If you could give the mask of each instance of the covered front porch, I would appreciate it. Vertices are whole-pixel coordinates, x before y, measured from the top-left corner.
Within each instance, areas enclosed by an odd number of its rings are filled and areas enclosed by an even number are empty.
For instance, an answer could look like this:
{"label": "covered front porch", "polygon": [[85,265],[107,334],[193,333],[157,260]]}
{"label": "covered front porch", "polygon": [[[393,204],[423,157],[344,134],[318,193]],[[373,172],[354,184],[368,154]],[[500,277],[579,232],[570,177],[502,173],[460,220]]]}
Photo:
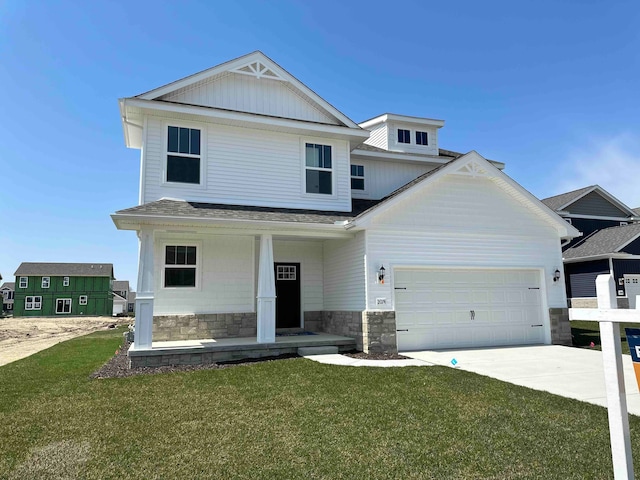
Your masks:
{"label": "covered front porch", "polygon": [[356,350],[356,342],[354,338],[324,333],[315,334],[289,334],[275,337],[274,342],[258,342],[256,337],[246,337],[173,341],[157,341],[149,348],[136,347],[134,343],[129,350],[130,366],[134,368],[151,366],[207,364],[247,359],[254,359],[297,354],[299,348],[318,347],[335,347],[340,352]]}

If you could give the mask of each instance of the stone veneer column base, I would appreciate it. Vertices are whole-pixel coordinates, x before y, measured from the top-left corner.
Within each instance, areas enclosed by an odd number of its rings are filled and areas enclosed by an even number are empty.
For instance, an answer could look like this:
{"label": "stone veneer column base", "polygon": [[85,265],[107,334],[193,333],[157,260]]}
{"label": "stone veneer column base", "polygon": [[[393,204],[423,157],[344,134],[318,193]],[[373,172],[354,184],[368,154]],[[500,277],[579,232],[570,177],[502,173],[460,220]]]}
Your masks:
{"label": "stone veneer column base", "polygon": [[153,341],[197,340],[201,339],[216,338],[255,337],[257,332],[257,318],[255,312],[247,313],[227,313],[209,314],[153,316]]}
{"label": "stone veneer column base", "polygon": [[569,319],[568,308],[549,308],[550,321],[551,325],[551,344],[572,346],[572,341],[571,328]]}
{"label": "stone veneer column base", "polygon": [[396,318],[395,311],[362,311],[363,345],[363,351],[366,353],[397,353],[396,322]]}

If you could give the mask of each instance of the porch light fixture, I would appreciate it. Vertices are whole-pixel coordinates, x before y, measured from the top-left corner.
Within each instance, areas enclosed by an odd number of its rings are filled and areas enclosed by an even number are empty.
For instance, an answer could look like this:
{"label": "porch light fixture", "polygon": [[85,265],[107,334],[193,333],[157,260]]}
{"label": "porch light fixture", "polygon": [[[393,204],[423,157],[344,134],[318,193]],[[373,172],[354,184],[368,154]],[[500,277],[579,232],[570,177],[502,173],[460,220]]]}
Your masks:
{"label": "porch light fixture", "polygon": [[385,270],[386,272],[386,270],[382,264],[378,272],[378,279],[379,283],[384,284]]}
{"label": "porch light fixture", "polygon": [[559,280],[561,276],[561,273],[557,268],[554,273],[553,279],[554,283],[558,281]]}

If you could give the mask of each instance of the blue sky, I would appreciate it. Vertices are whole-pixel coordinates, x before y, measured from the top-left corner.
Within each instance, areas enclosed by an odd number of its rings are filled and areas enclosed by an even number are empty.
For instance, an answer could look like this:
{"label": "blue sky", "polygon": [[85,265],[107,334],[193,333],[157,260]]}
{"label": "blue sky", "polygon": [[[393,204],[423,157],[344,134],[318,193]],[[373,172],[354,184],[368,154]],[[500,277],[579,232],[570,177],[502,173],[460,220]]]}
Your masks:
{"label": "blue sky", "polygon": [[125,149],[116,99],[135,95],[247,53],[259,49],[356,122],[387,112],[444,119],[445,127],[440,130],[440,147],[465,152],[474,149],[488,158],[506,162],[506,172],[536,196],[545,197],[597,182],[631,207],[640,207],[640,4],[636,1],[538,1],[534,2],[408,1],[397,3],[373,1],[192,1],[170,2],[102,1],[83,2],[8,0],[0,2],[0,240],[0,273],[9,281],[21,261],[114,262],[116,277],[135,283],[137,275],[137,240],[134,233],[116,230],[108,214],[138,204],[139,151]]}

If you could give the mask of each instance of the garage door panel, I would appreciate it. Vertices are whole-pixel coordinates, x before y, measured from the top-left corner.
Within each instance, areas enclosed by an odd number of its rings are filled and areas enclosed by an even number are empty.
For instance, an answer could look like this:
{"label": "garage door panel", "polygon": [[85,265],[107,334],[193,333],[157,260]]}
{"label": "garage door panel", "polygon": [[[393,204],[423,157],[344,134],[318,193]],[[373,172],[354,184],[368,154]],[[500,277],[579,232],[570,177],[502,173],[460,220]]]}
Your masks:
{"label": "garage door panel", "polygon": [[491,270],[398,269],[395,273],[394,283],[396,287],[402,286],[408,290],[397,290],[395,299],[399,349],[404,351],[413,349],[473,347],[540,343],[544,342],[544,328],[534,326],[543,324],[542,304],[539,271]]}

